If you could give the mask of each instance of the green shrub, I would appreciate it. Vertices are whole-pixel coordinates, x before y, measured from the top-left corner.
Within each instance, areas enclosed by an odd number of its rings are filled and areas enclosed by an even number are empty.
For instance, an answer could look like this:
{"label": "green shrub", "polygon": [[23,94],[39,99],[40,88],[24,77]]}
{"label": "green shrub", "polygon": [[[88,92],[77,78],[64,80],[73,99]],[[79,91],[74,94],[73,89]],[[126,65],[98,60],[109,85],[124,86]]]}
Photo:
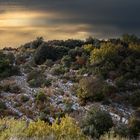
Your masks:
{"label": "green shrub", "polygon": [[45,102],[47,99],[47,97],[43,91],[39,91],[41,92],[37,93],[36,100],[37,101]]}
{"label": "green shrub", "polygon": [[133,139],[137,139],[139,137],[140,129],[140,121],[139,116],[135,116],[134,113],[129,120],[129,122],[126,126],[126,124],[120,124],[120,125],[115,127],[114,130],[114,135],[117,135],[123,138]]}
{"label": "green shrub", "polygon": [[87,113],[87,114],[83,120],[84,121],[80,123],[82,123],[81,126],[82,129],[85,134],[91,136],[92,138],[96,138],[94,137],[98,138],[105,133],[108,132],[113,125],[113,122],[110,115],[106,112],[96,108],[91,108]]}
{"label": "green shrub", "polygon": [[88,138],[83,134],[81,130],[77,125],[75,121],[71,118],[67,116],[64,118],[62,118],[60,123],[58,125],[58,120],[57,120],[51,125],[49,125],[49,124],[39,120],[35,122],[33,121],[28,124],[27,123],[26,121],[22,120],[18,120],[3,118],[5,119],[0,119],[0,140],[8,140],[12,139],[27,140],[27,139],[34,140],[88,140]]}
{"label": "green shrub", "polygon": [[71,66],[71,63],[72,61],[70,56],[67,55],[65,56],[61,59],[61,62],[64,66],[69,67]]}
{"label": "green shrub", "polygon": [[109,61],[115,60],[118,55],[118,49],[123,46],[118,45],[116,47],[115,45],[111,43],[106,43],[108,44],[101,44],[103,45],[99,48],[94,48],[91,53],[90,60],[90,61],[92,64],[95,63],[99,63],[105,60],[111,62]]}
{"label": "green shrub", "polygon": [[0,111],[2,111],[6,109],[7,109],[7,108],[4,102],[0,101]]}
{"label": "green shrub", "polygon": [[105,133],[105,134],[101,136],[100,140],[131,140],[127,137],[123,137],[118,134],[117,134],[113,131],[109,131],[111,132]]}
{"label": "green shrub", "polygon": [[66,71],[64,67],[59,65],[54,66],[51,70],[51,73],[54,75],[60,75],[65,73]]}
{"label": "green shrub", "polygon": [[119,77],[115,79],[115,83],[118,88],[124,88],[126,83],[126,81],[124,77],[122,76],[120,77]]}
{"label": "green shrub", "polygon": [[86,77],[84,78],[79,81],[79,85],[77,90],[77,94],[80,100],[85,101],[90,100],[88,101],[93,101],[93,100],[97,101],[101,101],[104,97],[104,95],[102,91],[102,90],[104,83],[103,81],[97,78],[90,77]]}
{"label": "green shrub", "polygon": [[124,124],[120,124],[120,125],[115,127],[114,130],[115,135],[119,135],[119,136],[124,138],[129,137],[129,130],[128,126]]}
{"label": "green shrub", "polygon": [[17,85],[15,83],[13,84],[5,84],[1,85],[2,90],[5,92],[17,93],[18,95],[21,91],[21,88]]}
{"label": "green shrub", "polygon": [[106,97],[108,98],[114,96],[117,91],[117,88],[116,87],[111,85],[105,84],[103,87],[102,93],[103,92],[105,96]]}
{"label": "green shrub", "polygon": [[47,59],[50,59],[54,61],[61,59],[63,56],[67,54],[69,49],[67,47],[59,46],[50,46],[46,43],[42,43],[36,50],[34,57],[34,59],[35,63],[41,65],[39,64],[43,64]]}
{"label": "green shrub", "polygon": [[28,82],[30,87],[37,87],[46,86],[47,81],[44,74],[43,75],[43,71],[36,70],[32,70],[27,76],[27,82]]}
{"label": "green shrub", "polygon": [[130,119],[129,122],[128,127],[129,125],[129,136],[135,138],[137,138],[139,136],[140,132],[140,120],[139,116],[138,116],[135,114],[133,114]]}
{"label": "green shrub", "polygon": [[46,79],[42,78],[43,79],[40,78],[36,78],[38,79],[33,79],[29,81],[28,82],[30,87],[36,87],[34,88],[38,87],[41,87],[48,86],[49,83],[48,83]]}
{"label": "green shrub", "polygon": [[54,62],[50,59],[47,59],[44,64],[48,67],[49,67],[53,66]]}
{"label": "green shrub", "polygon": [[137,90],[133,92],[132,95],[129,96],[129,101],[132,105],[136,107],[140,107],[140,90]]}
{"label": "green shrub", "polygon": [[31,65],[27,63],[28,64],[26,64],[23,66],[25,74],[26,73],[30,73],[33,69]]}
{"label": "green shrub", "polygon": [[24,102],[25,102],[29,101],[29,97],[25,95],[22,95],[21,97],[21,101]]}
{"label": "green shrub", "polygon": [[52,85],[51,81],[52,83],[52,80],[51,79],[47,79],[44,81],[44,85],[48,87]]}
{"label": "green shrub", "polygon": [[6,77],[8,77],[14,75],[19,75],[20,73],[19,67],[13,65],[15,64],[13,62],[15,61],[11,60],[10,61],[10,57],[2,52],[0,52],[0,78],[2,79]]}

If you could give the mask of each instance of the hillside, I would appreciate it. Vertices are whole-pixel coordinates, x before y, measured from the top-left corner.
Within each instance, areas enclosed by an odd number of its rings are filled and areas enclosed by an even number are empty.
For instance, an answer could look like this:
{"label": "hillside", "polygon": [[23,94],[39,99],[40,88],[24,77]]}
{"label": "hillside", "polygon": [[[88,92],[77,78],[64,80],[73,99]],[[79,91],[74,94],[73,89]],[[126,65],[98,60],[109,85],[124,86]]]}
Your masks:
{"label": "hillside", "polygon": [[46,41],[41,37],[39,37],[35,40],[22,45],[18,49],[9,48],[5,48],[0,51],[0,134],[0,140],[28,139],[53,140],[78,140],[98,139],[102,140],[133,139],[139,139],[140,129],[140,39],[134,35],[126,34],[117,39],[100,40],[90,37],[85,40],[75,40],[71,39],[67,40],[58,40]]}

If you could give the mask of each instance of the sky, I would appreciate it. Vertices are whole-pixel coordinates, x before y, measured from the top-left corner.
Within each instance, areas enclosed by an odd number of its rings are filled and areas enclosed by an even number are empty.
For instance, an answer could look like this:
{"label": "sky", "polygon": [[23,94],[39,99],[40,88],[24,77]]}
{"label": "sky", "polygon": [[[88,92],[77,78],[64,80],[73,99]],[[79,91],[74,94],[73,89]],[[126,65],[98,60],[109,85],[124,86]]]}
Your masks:
{"label": "sky", "polygon": [[0,0],[0,47],[17,47],[24,43],[35,39],[36,37],[43,36],[45,40],[58,39],[66,39],[70,38],[77,39],[84,39],[88,37],[88,36],[92,36],[96,38],[102,38],[106,39],[120,36],[125,33],[135,34],[140,37],[140,0]]}

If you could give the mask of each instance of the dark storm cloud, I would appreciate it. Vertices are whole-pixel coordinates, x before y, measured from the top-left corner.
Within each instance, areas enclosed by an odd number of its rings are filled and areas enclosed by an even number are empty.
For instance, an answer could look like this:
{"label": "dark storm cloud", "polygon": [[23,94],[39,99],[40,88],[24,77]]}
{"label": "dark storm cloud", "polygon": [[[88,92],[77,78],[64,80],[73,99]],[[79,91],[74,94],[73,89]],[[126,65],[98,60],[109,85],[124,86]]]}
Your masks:
{"label": "dark storm cloud", "polygon": [[[89,26],[89,28],[85,30],[91,34],[94,33],[98,36],[101,37],[117,36],[123,33],[134,33],[138,35],[140,35],[140,0],[0,0],[0,4],[7,5],[7,9],[10,7],[21,7],[26,8],[30,10],[36,10],[44,12],[50,12],[57,13],[59,16],[54,17],[50,19],[49,20],[50,24],[63,26],[65,24],[69,24],[73,25],[84,24]],[[44,19],[44,21],[48,22],[48,19]],[[4,8],[2,11],[0,9],[0,13],[3,12]]]}

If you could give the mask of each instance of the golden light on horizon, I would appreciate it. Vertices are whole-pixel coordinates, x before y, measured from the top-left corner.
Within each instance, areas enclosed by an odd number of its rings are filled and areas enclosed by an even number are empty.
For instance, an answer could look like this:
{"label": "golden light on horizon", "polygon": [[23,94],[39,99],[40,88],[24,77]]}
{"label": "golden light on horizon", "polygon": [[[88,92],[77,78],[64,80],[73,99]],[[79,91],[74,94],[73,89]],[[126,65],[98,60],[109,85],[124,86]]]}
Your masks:
{"label": "golden light on horizon", "polygon": [[86,30],[88,27],[88,25],[80,24],[76,25],[68,24],[63,24],[62,22],[61,26],[52,20],[53,19],[61,18],[58,13],[38,11],[28,10],[26,11],[25,9],[24,11],[20,10],[19,11],[15,10],[17,11],[8,11],[1,13],[0,14],[0,31],[2,35],[1,37],[0,35],[0,48],[2,48],[7,46],[13,47],[17,47],[21,45],[34,39],[39,36],[43,36],[44,38],[48,40],[55,39],[63,39],[74,38],[78,38],[81,39],[88,35],[87,34]]}
{"label": "golden light on horizon", "polygon": [[35,19],[40,18],[46,18],[52,16],[51,14],[42,13],[38,12],[34,12],[26,11],[27,12],[23,11],[25,12],[21,11],[16,11],[18,12],[6,12],[2,14],[1,13],[0,20],[0,28],[5,27],[15,27],[26,26],[30,26]]}

